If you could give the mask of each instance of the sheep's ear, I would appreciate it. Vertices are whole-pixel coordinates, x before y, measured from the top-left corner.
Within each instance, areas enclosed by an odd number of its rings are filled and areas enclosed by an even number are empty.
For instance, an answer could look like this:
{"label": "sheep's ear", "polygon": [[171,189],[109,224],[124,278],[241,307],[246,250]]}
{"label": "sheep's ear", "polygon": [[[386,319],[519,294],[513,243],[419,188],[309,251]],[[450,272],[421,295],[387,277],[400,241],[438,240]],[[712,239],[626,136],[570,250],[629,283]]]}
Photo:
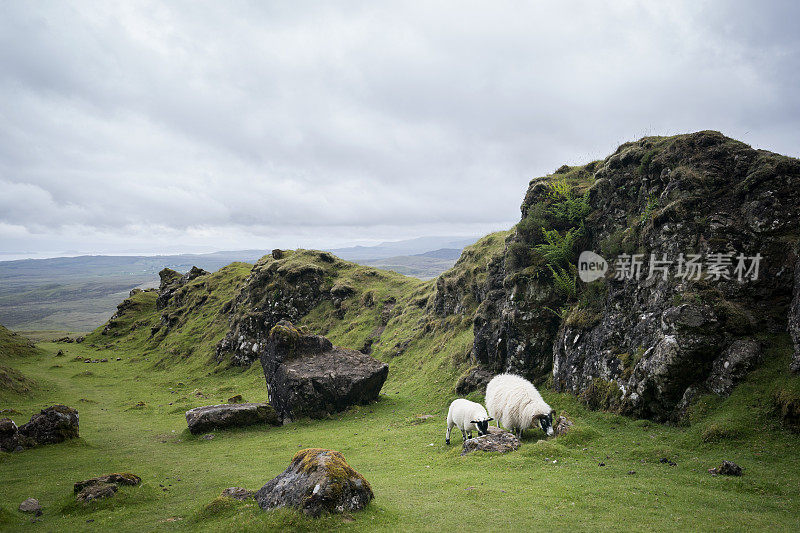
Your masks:
{"label": "sheep's ear", "polygon": [[472,424],[477,424],[477,421],[475,420],[473,420],[469,422]]}
{"label": "sheep's ear", "polygon": [[493,417],[489,417],[486,421],[488,422],[494,420],[494,418]]}

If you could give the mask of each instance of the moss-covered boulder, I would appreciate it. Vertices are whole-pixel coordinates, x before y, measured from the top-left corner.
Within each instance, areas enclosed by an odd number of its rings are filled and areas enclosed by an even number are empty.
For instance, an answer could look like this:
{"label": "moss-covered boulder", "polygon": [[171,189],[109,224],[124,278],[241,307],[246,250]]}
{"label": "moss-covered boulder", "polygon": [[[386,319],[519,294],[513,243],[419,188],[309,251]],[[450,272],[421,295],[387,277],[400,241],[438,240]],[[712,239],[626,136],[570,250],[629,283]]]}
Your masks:
{"label": "moss-covered boulder", "polygon": [[358,351],[335,346],[325,337],[306,334],[287,321],[283,321],[273,327],[261,357],[261,362],[268,388],[270,401],[282,420],[291,420],[305,416],[321,418],[355,404],[363,404],[376,400],[388,374],[388,365]]}
{"label": "moss-covered boulder", "polygon": [[0,451],[9,452],[15,451],[20,444],[20,438],[18,428],[12,419],[8,418],[2,418],[0,421]]}
{"label": "moss-covered boulder", "polygon": [[326,513],[339,513],[359,511],[365,507],[374,497],[371,487],[365,478],[348,464],[342,454],[333,450],[312,448],[298,451],[285,471],[267,483],[255,494],[255,498],[260,507],[265,510],[271,510],[282,507],[295,508],[307,516],[316,517]]}

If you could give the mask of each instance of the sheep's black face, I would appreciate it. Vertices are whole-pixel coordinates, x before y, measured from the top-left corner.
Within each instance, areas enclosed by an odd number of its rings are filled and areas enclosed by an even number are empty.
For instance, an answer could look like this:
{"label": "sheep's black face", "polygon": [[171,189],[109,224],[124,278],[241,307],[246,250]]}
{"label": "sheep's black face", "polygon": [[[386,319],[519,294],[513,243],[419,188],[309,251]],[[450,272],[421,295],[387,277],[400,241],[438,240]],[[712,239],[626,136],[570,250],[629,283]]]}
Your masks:
{"label": "sheep's black face", "polygon": [[482,421],[478,421],[477,420],[476,425],[478,429],[478,435],[480,436],[488,434],[488,426],[489,422],[488,420],[484,420]]}
{"label": "sheep's black face", "polygon": [[549,436],[553,436],[552,420],[553,416],[551,412],[548,416],[539,418],[540,425],[543,431]]}

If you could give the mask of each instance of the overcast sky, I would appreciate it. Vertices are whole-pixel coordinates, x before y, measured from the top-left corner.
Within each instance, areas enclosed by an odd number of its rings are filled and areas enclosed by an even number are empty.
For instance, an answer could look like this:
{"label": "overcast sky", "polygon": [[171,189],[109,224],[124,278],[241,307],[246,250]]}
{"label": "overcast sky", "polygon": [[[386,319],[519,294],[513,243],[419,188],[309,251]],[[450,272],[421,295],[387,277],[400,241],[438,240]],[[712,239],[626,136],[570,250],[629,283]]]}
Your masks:
{"label": "overcast sky", "polygon": [[417,2],[35,2],[0,2],[0,258],[85,253],[161,253],[283,247],[328,247],[430,235],[479,235],[515,224],[528,181],[565,163],[578,164],[608,155],[620,143],[647,135],[714,129],[758,147],[795,156],[800,154],[800,10],[795,2],[433,2]]}

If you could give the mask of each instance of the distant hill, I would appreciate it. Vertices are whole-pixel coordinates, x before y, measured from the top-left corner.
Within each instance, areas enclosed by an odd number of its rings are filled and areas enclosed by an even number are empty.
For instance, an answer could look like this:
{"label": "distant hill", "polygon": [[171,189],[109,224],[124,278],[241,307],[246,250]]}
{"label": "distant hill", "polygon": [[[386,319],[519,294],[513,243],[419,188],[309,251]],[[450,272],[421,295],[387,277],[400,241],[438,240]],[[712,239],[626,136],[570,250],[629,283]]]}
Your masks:
{"label": "distant hill", "polygon": [[[212,253],[151,256],[86,256],[0,261],[0,323],[17,330],[50,330],[79,332],[88,331],[107,320],[119,302],[126,297],[131,289],[158,286],[158,272],[166,267],[183,273],[194,266],[213,272],[235,261],[253,263],[271,251],[265,250],[220,251]],[[477,238],[446,237],[428,237],[392,242],[385,242],[375,246],[359,246],[327,250],[341,258],[423,279],[435,277],[452,266],[463,248]]]}

